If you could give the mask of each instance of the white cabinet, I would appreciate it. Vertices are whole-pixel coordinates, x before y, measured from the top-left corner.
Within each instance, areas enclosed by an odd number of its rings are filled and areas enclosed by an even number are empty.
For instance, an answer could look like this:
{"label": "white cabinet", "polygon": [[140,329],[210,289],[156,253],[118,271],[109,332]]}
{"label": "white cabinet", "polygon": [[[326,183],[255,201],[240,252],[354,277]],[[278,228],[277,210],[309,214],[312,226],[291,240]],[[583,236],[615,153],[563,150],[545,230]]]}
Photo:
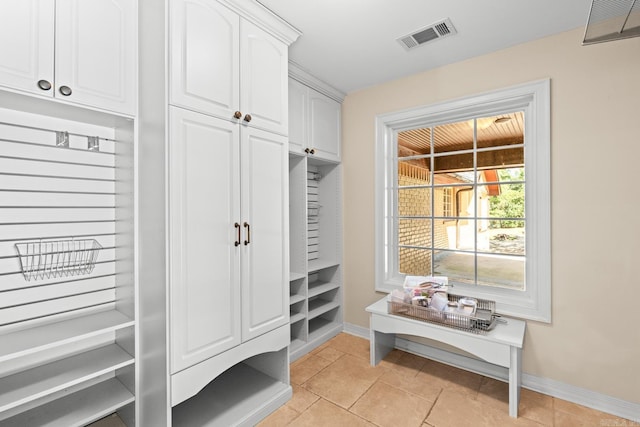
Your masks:
{"label": "white cabinet", "polygon": [[169,199],[171,295],[171,374],[175,373],[249,340],[288,323],[288,293],[285,285],[288,279],[288,157],[285,137],[171,106],[170,113],[169,176],[170,182]]}
{"label": "white cabinet", "polygon": [[56,98],[80,104],[131,115],[135,114],[135,95],[136,25],[135,2],[128,0],[97,0],[89,2],[77,0],[4,0],[0,4],[0,39],[9,41],[0,45],[0,84],[10,88]]}
{"label": "white cabinet", "polygon": [[225,119],[232,119],[254,127],[285,135],[288,129],[287,86],[287,45],[256,25],[215,0],[176,0],[171,2],[170,42],[171,46],[170,63],[171,87],[169,103]]}
{"label": "white cabinet", "polygon": [[321,159],[336,162],[340,162],[341,152],[341,104],[334,99],[290,77],[289,81],[290,125],[290,152],[297,154],[304,154]]}

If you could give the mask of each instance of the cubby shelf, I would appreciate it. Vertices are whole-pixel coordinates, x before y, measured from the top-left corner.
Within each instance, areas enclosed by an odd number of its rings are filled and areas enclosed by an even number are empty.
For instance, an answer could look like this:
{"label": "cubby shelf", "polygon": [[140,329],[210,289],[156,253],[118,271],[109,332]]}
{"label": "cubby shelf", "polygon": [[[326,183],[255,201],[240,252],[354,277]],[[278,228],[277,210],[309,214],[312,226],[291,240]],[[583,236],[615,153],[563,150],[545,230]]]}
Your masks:
{"label": "cubby shelf", "polygon": [[111,310],[44,325],[7,334],[0,337],[2,344],[0,348],[0,362],[3,362],[60,346],[87,339],[93,336],[133,326],[134,321],[118,311]]}
{"label": "cubby shelf", "polygon": [[29,411],[21,413],[10,418],[0,421],[0,426],[54,426],[77,427],[84,426],[112,413],[118,409],[135,401],[133,394],[116,378],[112,378],[47,403]]}
{"label": "cubby shelf", "polygon": [[113,344],[82,353],[54,362],[14,374],[0,379],[0,412],[8,411],[20,406],[109,373],[134,363],[134,358],[116,344]]}

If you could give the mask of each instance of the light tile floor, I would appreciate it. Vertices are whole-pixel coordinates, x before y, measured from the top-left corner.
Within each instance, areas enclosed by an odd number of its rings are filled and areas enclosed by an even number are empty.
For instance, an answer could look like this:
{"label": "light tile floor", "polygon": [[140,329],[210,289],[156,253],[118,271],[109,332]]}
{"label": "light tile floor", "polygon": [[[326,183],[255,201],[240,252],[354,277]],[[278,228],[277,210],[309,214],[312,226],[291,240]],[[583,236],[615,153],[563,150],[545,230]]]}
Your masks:
{"label": "light tile floor", "polygon": [[292,399],[260,423],[259,427],[292,426],[328,426],[433,427],[448,426],[458,427],[471,426],[539,426],[569,427],[574,426],[640,426],[636,423],[608,414],[522,388],[518,419],[508,417],[508,384],[397,350],[392,351],[377,367],[371,367],[369,363],[369,340],[343,333],[291,364]]}

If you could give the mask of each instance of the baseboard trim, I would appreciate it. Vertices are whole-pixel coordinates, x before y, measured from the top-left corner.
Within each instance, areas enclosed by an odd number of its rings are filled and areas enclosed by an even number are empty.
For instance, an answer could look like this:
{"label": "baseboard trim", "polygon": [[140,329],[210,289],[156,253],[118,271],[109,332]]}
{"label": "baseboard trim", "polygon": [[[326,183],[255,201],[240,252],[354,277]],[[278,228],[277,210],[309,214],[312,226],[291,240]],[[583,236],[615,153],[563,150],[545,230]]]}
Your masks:
{"label": "baseboard trim", "polygon": [[[591,408],[639,423],[640,404],[627,401],[590,390],[564,383],[558,381],[529,374],[523,372],[522,379],[522,387],[551,396]],[[420,343],[397,337],[395,345],[398,349],[493,378],[504,381],[508,380],[508,370],[481,360],[447,351]],[[361,326],[345,323],[344,332],[370,340],[370,330]]]}

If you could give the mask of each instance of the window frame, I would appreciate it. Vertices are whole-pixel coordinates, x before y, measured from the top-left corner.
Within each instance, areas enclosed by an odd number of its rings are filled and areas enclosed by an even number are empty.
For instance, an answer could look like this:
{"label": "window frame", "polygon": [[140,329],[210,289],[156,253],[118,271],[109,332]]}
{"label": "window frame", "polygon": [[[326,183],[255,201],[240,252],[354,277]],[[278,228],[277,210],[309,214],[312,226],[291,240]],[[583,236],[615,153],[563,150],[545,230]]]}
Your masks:
{"label": "window frame", "polygon": [[393,195],[397,184],[392,181],[396,178],[397,133],[401,131],[473,119],[477,117],[498,115],[517,110],[525,111],[525,178],[527,191],[525,204],[526,230],[526,255],[525,290],[515,290],[496,287],[464,286],[456,285],[455,293],[496,301],[497,313],[549,323],[551,322],[551,249],[550,224],[550,79],[544,79],[467,97],[376,116],[375,159],[375,291],[388,292],[402,287],[404,276],[398,273],[397,240],[397,231],[388,212],[397,212]]}

